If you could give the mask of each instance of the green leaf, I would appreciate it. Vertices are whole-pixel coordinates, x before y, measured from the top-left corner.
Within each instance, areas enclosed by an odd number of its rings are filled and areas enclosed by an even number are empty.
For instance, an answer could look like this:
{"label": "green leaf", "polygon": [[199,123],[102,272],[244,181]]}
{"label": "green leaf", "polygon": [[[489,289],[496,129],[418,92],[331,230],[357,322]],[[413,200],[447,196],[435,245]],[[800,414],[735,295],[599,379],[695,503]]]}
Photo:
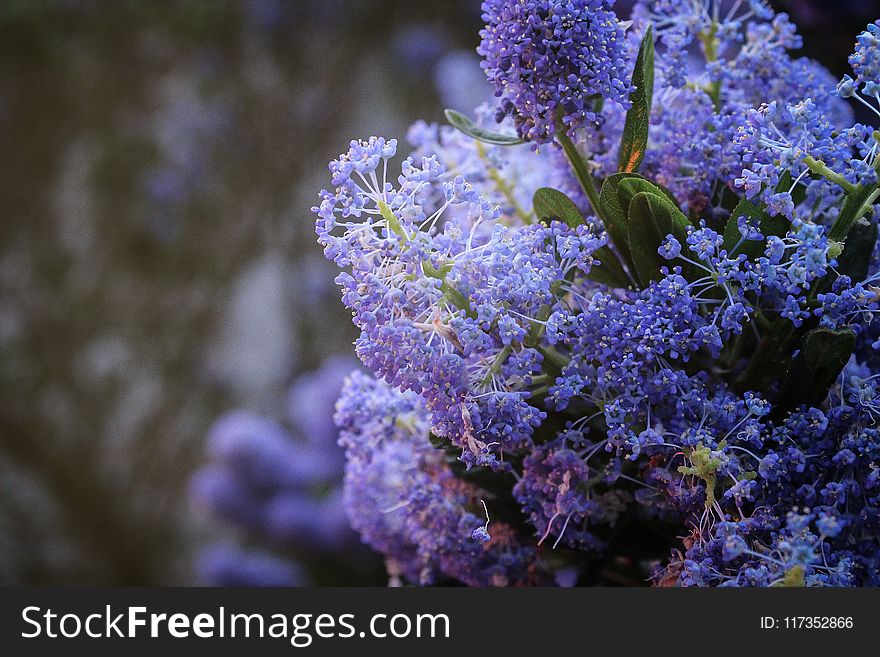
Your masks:
{"label": "green leaf", "polygon": [[605,180],[600,191],[599,202],[600,209],[605,219],[605,227],[612,241],[625,258],[629,261],[629,251],[627,247],[628,233],[628,205],[623,205],[619,199],[618,188],[620,182],[634,176],[645,180],[637,174],[618,173],[608,176]]}
{"label": "green leaf", "polygon": [[806,333],[801,340],[798,354],[794,357],[783,382],[777,406],[781,409],[790,409],[802,404],[816,406],[824,401],[831,387],[850,358],[855,346],[856,336],[850,329],[834,330],[824,328],[817,328]]}
{"label": "green leaf", "polygon": [[659,255],[658,250],[667,235],[672,235],[686,248],[687,230],[690,224],[686,216],[667,197],[648,192],[640,192],[633,197],[629,207],[629,222],[628,226],[629,244],[636,276],[641,287],[647,287],[650,281],[659,279],[661,267],[680,265],[686,278],[693,279],[697,275],[693,266],[681,261],[669,261]]}
{"label": "green leaf", "polygon": [[495,145],[508,146],[525,143],[523,140],[516,136],[497,133],[483,128],[479,126],[466,116],[452,109],[446,109],[444,113],[448,122],[453,126],[465,134],[479,141]]}
{"label": "green leaf", "polygon": [[854,224],[847,235],[842,254],[837,258],[838,264],[837,269],[840,274],[848,276],[855,282],[861,282],[867,278],[872,255],[878,239],[878,225],[872,221],[866,220],[860,220]]}
{"label": "green leaf", "polygon": [[730,217],[726,224],[723,236],[723,248],[727,251],[729,256],[733,257],[736,253],[745,252],[751,246],[748,241],[743,241],[739,248],[736,248],[737,244],[741,242],[742,236],[738,227],[738,221],[739,217],[744,216],[760,224],[767,215],[764,211],[745,197],[742,197],[731,213]]}
{"label": "green leaf", "polygon": [[[738,228],[738,221],[739,216],[745,216],[757,222],[760,231],[765,238],[772,236],[785,237],[790,226],[790,222],[783,216],[770,217],[763,207],[743,196],[738,201],[735,207],[731,210],[731,214],[725,226],[723,235],[724,241],[723,247],[731,257],[744,252],[752,262],[763,253],[766,245],[766,241],[743,241],[734,253],[734,248],[740,241],[742,236]],[[789,172],[783,172],[775,189],[776,193],[787,192],[792,188],[793,180]],[[796,205],[802,202],[804,192],[801,186],[796,186],[793,194],[793,198]]]}
{"label": "green leaf", "polygon": [[449,456],[456,457],[459,455],[460,451],[450,440],[438,436],[431,430],[428,434],[428,438],[431,445],[436,449],[443,451]]}
{"label": "green leaf", "polygon": [[648,143],[650,116],[654,83],[654,47],[652,26],[649,25],[642,40],[632,76],[633,91],[630,95],[631,107],[627,113],[619,155],[619,171],[624,172],[632,172],[637,170],[643,160]]}
{"label": "green leaf", "polygon": [[621,265],[617,256],[608,246],[604,246],[596,250],[592,255],[602,264],[592,266],[590,272],[585,276],[589,279],[606,285],[613,288],[628,287],[628,279],[625,271]]}
{"label": "green leaf", "polygon": [[573,229],[585,223],[583,217],[577,206],[567,195],[560,191],[549,187],[544,187],[537,189],[533,196],[534,211],[539,221],[544,220],[561,220]]}
{"label": "green leaf", "polygon": [[[481,489],[492,498],[492,510],[493,520],[502,521],[519,530],[527,532],[532,530],[524,516],[520,507],[510,496],[510,489],[515,482],[510,474],[494,471],[485,467],[466,467],[459,458],[461,451],[448,439],[439,437],[431,431],[428,436],[431,445],[440,452],[437,456],[443,459],[455,477]],[[481,508],[473,510],[476,514],[482,512]]]}
{"label": "green leaf", "polygon": [[605,226],[611,239],[624,261],[631,270],[634,268],[629,247],[629,207],[632,199],[638,192],[647,192],[666,197],[673,204],[677,207],[677,202],[672,194],[665,188],[653,183],[643,176],[635,173],[618,173],[608,176],[605,180],[600,191],[599,204],[600,208],[606,220]]}
{"label": "green leaf", "polygon": [[630,174],[625,178],[621,179],[618,184],[617,191],[619,201],[622,207],[628,208],[633,197],[637,194],[643,192],[650,193],[661,197],[665,197],[675,208],[679,207],[677,200],[668,189],[636,174]]}
{"label": "green leaf", "polygon": [[[743,197],[734,209],[725,227],[723,247],[731,258],[743,252],[752,262],[762,255],[766,247],[766,238],[771,236],[784,237],[790,225],[788,220],[783,216],[770,217],[763,209],[749,200]],[[738,219],[743,215],[757,222],[760,231],[765,239],[761,241],[743,240],[738,227]]]}
{"label": "green leaf", "polygon": [[[652,278],[658,278],[661,265],[657,249],[660,242],[655,243],[656,235],[653,231],[650,237],[646,236],[644,230],[637,227],[629,226],[628,228],[630,241],[629,245],[631,257],[633,262],[633,273],[640,287],[643,288],[647,286]],[[634,211],[639,213],[645,205],[644,212],[650,216],[650,208],[646,199],[642,199],[638,201],[634,200]]]}
{"label": "green leaf", "polygon": [[843,247],[842,251],[837,258],[837,266],[831,271],[817,284],[816,293],[823,293],[829,291],[839,274],[850,277],[853,282],[862,282],[867,278],[871,259],[878,237],[878,226],[873,222],[863,218],[854,224],[850,230]]}
{"label": "green leaf", "polygon": [[780,174],[779,181],[774,189],[775,193],[788,193],[790,189],[793,202],[796,206],[801,204],[806,199],[806,188],[803,184],[794,185],[794,179],[788,171]]}

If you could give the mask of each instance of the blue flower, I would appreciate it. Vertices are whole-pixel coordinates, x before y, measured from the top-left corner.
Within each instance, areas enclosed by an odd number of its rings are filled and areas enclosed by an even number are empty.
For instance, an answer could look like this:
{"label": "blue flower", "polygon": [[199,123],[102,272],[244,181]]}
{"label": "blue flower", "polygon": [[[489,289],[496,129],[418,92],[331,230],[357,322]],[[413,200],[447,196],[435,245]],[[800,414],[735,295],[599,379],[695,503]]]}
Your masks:
{"label": "blue flower", "polygon": [[500,116],[512,115],[519,134],[528,141],[545,142],[553,140],[558,115],[568,133],[580,128],[594,129],[601,120],[593,104],[593,97],[602,97],[628,108],[629,89],[624,32],[608,0],[485,0],[482,5],[485,28],[480,32],[481,42],[477,52],[485,58],[483,68],[501,100]]}
{"label": "blue flower", "polygon": [[867,25],[867,29],[858,35],[856,49],[849,59],[850,64],[856,74],[856,79],[864,84],[875,83],[880,83],[880,21]]}
{"label": "blue flower", "polygon": [[668,260],[672,260],[678,257],[681,252],[681,244],[671,235],[667,235],[667,236],[658,249],[658,253],[664,258]]}
{"label": "blue flower", "polygon": [[[415,150],[392,177],[388,175],[397,144],[376,138],[357,143],[330,165],[334,189],[322,191],[315,227],[327,256],[344,269],[337,279],[358,331],[356,353],[377,378],[352,376],[336,410],[346,459],[346,506],[353,525],[365,541],[384,554],[394,577],[415,583],[517,584],[570,581],[589,553],[613,557],[608,540],[624,521],[654,531],[673,522],[684,541],[655,576],[659,582],[701,586],[880,585],[880,432],[876,427],[880,411],[880,246],[865,244],[853,260],[853,241],[840,235],[857,191],[860,231],[877,218],[878,145],[873,128],[855,123],[845,97],[864,103],[876,89],[876,25],[860,36],[851,77],[839,82],[822,66],[789,53],[801,44],[792,22],[757,0],[722,10],[720,1],[659,0],[637,2],[629,35],[605,1],[489,0],[480,50],[500,101],[500,118],[535,147],[566,129],[596,182],[618,172],[618,150],[627,117],[628,82],[640,35],[652,23],[658,36],[654,98],[641,174],[676,198],[689,224],[686,238],[669,235],[651,246],[664,263],[615,234],[609,243],[597,212],[615,222],[620,212],[601,202],[592,210],[590,179],[550,148],[487,146],[457,132],[419,123],[409,133]],[[836,359],[811,399],[797,399],[789,375],[807,331],[851,331],[856,345]],[[536,223],[531,207],[535,189],[550,186],[571,196],[583,223]],[[489,498],[500,516],[488,531],[478,504]],[[625,282],[648,263],[654,275],[640,287]],[[296,524],[283,500],[269,517]],[[251,508],[245,495],[232,498],[230,514]],[[486,126],[489,110],[481,109],[476,120]]]}
{"label": "blue flower", "polygon": [[473,539],[480,543],[485,543],[491,540],[491,537],[488,531],[485,527],[481,525],[473,530],[472,535]]}

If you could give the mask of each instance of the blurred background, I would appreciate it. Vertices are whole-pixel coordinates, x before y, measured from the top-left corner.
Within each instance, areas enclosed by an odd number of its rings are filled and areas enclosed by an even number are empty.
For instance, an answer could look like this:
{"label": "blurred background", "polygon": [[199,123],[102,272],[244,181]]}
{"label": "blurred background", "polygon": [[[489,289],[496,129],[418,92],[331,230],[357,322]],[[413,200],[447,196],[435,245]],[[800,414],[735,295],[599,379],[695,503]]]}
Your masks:
{"label": "blurred background", "polygon": [[[374,134],[403,139],[414,120],[441,121],[444,106],[466,111],[490,96],[475,54],[480,24],[478,0],[261,0],[171,1],[2,0],[0,9],[0,584],[385,584],[381,563],[346,528],[339,498],[341,458],[330,423],[332,400],[351,361],[353,329],[333,283],[334,267],[326,263],[314,239],[312,206],[329,177],[326,165],[353,138]],[[792,11],[804,34],[808,53],[842,75],[856,34],[878,10],[873,0],[774,2]]]}

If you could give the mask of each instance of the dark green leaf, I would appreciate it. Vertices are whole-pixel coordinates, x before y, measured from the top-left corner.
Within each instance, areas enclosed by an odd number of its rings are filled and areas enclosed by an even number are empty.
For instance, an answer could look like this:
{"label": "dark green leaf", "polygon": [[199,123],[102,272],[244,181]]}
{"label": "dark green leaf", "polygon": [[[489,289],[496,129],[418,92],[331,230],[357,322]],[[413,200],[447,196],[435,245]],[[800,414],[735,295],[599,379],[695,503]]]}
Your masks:
{"label": "dark green leaf", "polygon": [[[652,278],[656,279],[659,275],[661,261],[657,250],[660,243],[653,229],[648,236],[644,229],[633,225],[628,226],[629,246],[633,267],[633,273],[640,287],[645,288]],[[633,201],[632,211],[636,222],[641,222],[645,221],[644,217],[649,217],[651,212],[647,199],[648,195],[644,194],[642,198]]]}
{"label": "dark green leaf", "polygon": [[[749,259],[753,261],[763,254],[766,247],[766,239],[771,236],[784,237],[790,225],[788,220],[783,216],[770,217],[764,210],[747,199],[743,197],[733,211],[726,225],[723,236],[724,240],[723,248],[727,250],[730,257],[743,253],[747,255]],[[760,231],[765,239],[760,241],[743,240],[738,227],[738,219],[742,215],[756,222]]]}
{"label": "dark green leaf", "polygon": [[606,221],[605,227],[614,244],[628,261],[629,257],[627,245],[628,233],[628,205],[622,205],[618,195],[618,186],[621,181],[634,176],[644,179],[636,174],[619,173],[607,177],[602,186],[599,199],[600,209]]}
{"label": "dark green leaf", "polygon": [[[778,193],[785,191],[786,192],[792,187],[793,183],[793,179],[789,171],[783,171],[779,177],[779,181],[774,189]],[[762,188],[763,189],[767,188],[764,185]]]}
{"label": "dark green leaf", "polygon": [[678,202],[669,190],[643,177],[636,174],[630,174],[625,178],[621,179],[618,184],[617,191],[619,201],[622,207],[628,208],[631,201],[636,194],[643,192],[649,193],[666,198],[675,208],[679,207]]}
{"label": "dark green leaf", "polygon": [[819,328],[807,332],[801,340],[798,354],[794,357],[784,380],[777,405],[782,409],[788,410],[802,404],[815,406],[823,402],[832,386],[852,354],[856,339],[855,335],[850,329],[836,330]]}
{"label": "dark green leaf", "polygon": [[775,193],[789,193],[790,189],[793,202],[796,206],[801,204],[805,200],[806,194],[806,188],[803,184],[794,185],[794,180],[790,173],[786,171],[780,175],[779,181],[774,189]]}
{"label": "dark green leaf", "polygon": [[460,450],[449,440],[438,436],[432,431],[428,434],[429,441],[433,447],[446,453],[451,456],[456,457],[460,454]]}
{"label": "dark green leaf", "polygon": [[[523,344],[528,347],[533,348],[539,344],[545,332],[546,327],[545,323],[552,311],[552,306],[544,304],[539,310],[535,319],[539,320],[532,323],[524,340]],[[550,287],[554,294],[558,294],[561,281]]]}
{"label": "dark green leaf", "polygon": [[838,275],[848,276],[855,282],[860,282],[865,280],[868,274],[870,262],[878,237],[878,225],[863,218],[852,226],[844,243],[842,252],[837,258],[837,266],[831,271],[817,284],[816,293],[823,293],[829,291]]}
{"label": "dark green leaf", "polygon": [[649,25],[643,37],[633,72],[632,79],[633,91],[630,96],[631,108],[627,113],[619,155],[619,171],[624,172],[632,172],[638,169],[644,157],[648,142],[650,117],[654,83],[654,47],[652,26]]}
{"label": "dark green leaf", "polygon": [[544,370],[554,378],[558,377],[569,362],[567,358],[555,350],[551,345],[538,345],[535,348],[543,357],[543,364]]}
{"label": "dark green leaf", "polygon": [[837,269],[840,274],[848,276],[855,282],[864,281],[867,277],[872,256],[878,237],[878,227],[875,222],[863,219],[855,223],[847,235],[843,251],[837,259],[838,263]]}
{"label": "dark green leaf", "polygon": [[635,173],[617,173],[609,176],[605,179],[600,192],[599,204],[606,221],[606,229],[612,241],[626,264],[633,270],[629,244],[629,206],[634,195],[640,192],[648,192],[667,197],[677,207],[677,202],[668,190],[653,183],[643,176]]}
{"label": "dark green leaf", "polygon": [[742,197],[731,213],[731,215],[726,224],[723,237],[723,247],[731,257],[740,252],[744,252],[751,245],[744,241],[737,249],[737,244],[741,242],[742,236],[738,227],[738,221],[739,217],[745,216],[759,224],[767,216],[765,212],[746,198]]}
{"label": "dark green leaf", "polygon": [[[509,473],[497,472],[485,467],[467,467],[460,459],[461,450],[454,445],[449,439],[441,438],[430,432],[428,437],[432,446],[443,453],[445,462],[455,477],[481,489],[491,500],[493,518],[504,522],[521,531],[530,531],[531,529],[522,513],[521,509],[511,497],[510,493],[511,487],[515,482]],[[483,512],[481,508],[473,509],[475,513]]]}
{"label": "dark green leaf", "polygon": [[467,135],[477,140],[494,145],[509,146],[525,143],[523,140],[516,136],[497,133],[483,128],[477,125],[466,116],[454,110],[448,109],[445,112],[446,119],[451,125]]}
{"label": "dark green leaf", "polygon": [[552,188],[544,187],[537,189],[533,196],[534,211],[539,221],[561,220],[573,229],[585,223],[583,217],[577,206],[567,195],[560,191]]}
{"label": "dark green leaf", "polygon": [[626,287],[628,283],[627,275],[621,265],[617,256],[608,246],[604,246],[594,252],[593,255],[601,264],[592,266],[590,272],[587,276],[588,279],[613,287]]}
{"label": "dark green leaf", "polygon": [[664,266],[682,265],[683,275],[693,280],[696,274],[692,265],[681,261],[668,261],[659,255],[658,250],[667,235],[672,235],[686,248],[687,230],[690,225],[684,214],[667,197],[649,192],[640,192],[633,197],[629,207],[629,222],[628,226],[629,244],[636,276],[640,286],[645,287],[653,280],[660,278],[660,268]]}

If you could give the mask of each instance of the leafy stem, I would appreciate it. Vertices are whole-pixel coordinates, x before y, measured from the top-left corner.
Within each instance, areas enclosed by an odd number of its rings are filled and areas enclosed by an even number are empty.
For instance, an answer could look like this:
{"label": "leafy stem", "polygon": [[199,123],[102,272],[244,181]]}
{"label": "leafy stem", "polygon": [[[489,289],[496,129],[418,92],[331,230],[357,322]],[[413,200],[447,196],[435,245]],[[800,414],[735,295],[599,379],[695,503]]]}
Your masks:
{"label": "leafy stem", "polygon": [[377,204],[380,211],[381,215],[386,222],[387,228],[406,241],[408,241],[409,237],[398,219],[384,199],[379,199]]}
{"label": "leafy stem", "polygon": [[848,194],[840,213],[834,222],[828,234],[829,239],[837,241],[844,241],[853,225],[871,208],[880,196],[880,189],[875,185],[857,185],[852,193]]}
{"label": "leafy stem", "polygon": [[437,279],[441,282],[441,290],[448,301],[472,318],[476,317],[476,313],[472,309],[468,300],[464,295],[446,280],[446,276],[450,268],[449,264],[437,269],[428,261],[423,261],[421,267],[424,274],[429,277]]}
{"label": "leafy stem", "polygon": [[499,352],[488,369],[487,373],[482,381],[482,385],[488,385],[494,377],[500,374],[502,368],[507,359],[511,354],[513,350],[511,345],[505,345],[503,349]]}
{"label": "leafy stem", "polygon": [[[718,61],[718,50],[720,43],[718,36],[719,24],[713,21],[709,29],[701,33],[699,37],[702,44],[706,62],[711,64]],[[721,101],[721,80],[715,80],[710,84],[706,90],[712,101],[717,112],[720,109]]]}
{"label": "leafy stem", "polygon": [[547,346],[539,345],[536,349],[544,357],[544,369],[546,373],[556,378],[567,365],[569,364],[570,360],[551,346]]}
{"label": "leafy stem", "polygon": [[476,149],[479,156],[485,166],[488,175],[507,202],[524,223],[528,224],[532,223],[532,218],[531,213],[527,212],[516,199],[514,192],[510,185],[503,177],[498,170],[492,165],[487,156],[485,147],[482,142],[476,140]]}
{"label": "leafy stem", "polygon": [[560,121],[557,125],[556,136],[557,141],[562,147],[573,169],[576,176],[592,207],[595,214],[601,219],[605,221],[599,202],[599,192],[594,179],[588,165],[565,130],[565,126]]}
{"label": "leafy stem", "polygon": [[856,186],[849,182],[844,177],[830,169],[823,161],[818,160],[808,155],[804,158],[804,162],[811,171],[838,185],[846,191],[849,195],[856,191]]}

